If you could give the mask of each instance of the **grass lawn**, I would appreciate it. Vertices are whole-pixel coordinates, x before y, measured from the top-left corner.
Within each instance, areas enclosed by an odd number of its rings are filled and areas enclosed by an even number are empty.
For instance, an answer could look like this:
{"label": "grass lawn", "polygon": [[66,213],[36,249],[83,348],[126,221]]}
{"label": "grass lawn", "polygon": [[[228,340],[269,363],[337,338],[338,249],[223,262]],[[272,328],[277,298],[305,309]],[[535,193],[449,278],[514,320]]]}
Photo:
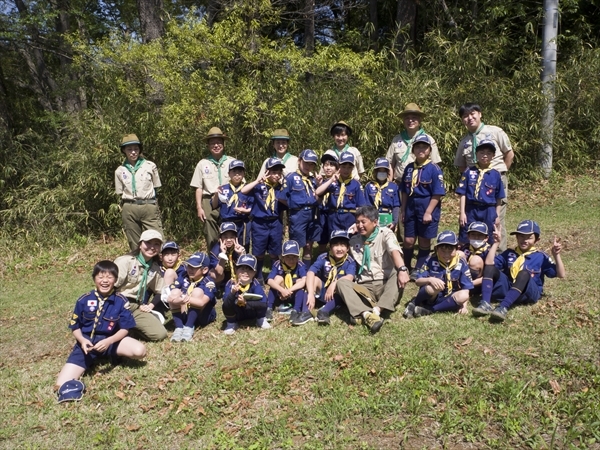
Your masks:
{"label": "grass lawn", "polygon": [[[334,317],[330,327],[319,327],[313,323],[294,329],[280,316],[271,331],[243,327],[233,336],[225,336],[220,330],[223,317],[195,335],[192,344],[150,343],[147,360],[113,367],[106,361],[82,378],[88,389],[81,403],[57,405],[52,385],[74,342],[67,325],[76,298],[92,287],[90,276],[93,261],[117,257],[123,245],[98,243],[81,249],[40,250],[39,255],[6,258],[2,265],[0,296],[0,448],[236,448],[375,449],[484,448],[600,448],[600,235],[600,195],[596,173],[586,177],[540,183],[510,193],[508,227],[511,231],[522,218],[537,219],[542,229],[541,247],[549,250],[555,234],[563,238],[567,279],[546,281],[546,295],[536,306],[515,308],[505,323],[495,326],[484,319],[442,314],[406,321],[399,310],[376,336]],[[451,198],[445,203],[446,217],[455,217],[457,202]],[[417,292],[413,283],[404,294],[402,305]]]}

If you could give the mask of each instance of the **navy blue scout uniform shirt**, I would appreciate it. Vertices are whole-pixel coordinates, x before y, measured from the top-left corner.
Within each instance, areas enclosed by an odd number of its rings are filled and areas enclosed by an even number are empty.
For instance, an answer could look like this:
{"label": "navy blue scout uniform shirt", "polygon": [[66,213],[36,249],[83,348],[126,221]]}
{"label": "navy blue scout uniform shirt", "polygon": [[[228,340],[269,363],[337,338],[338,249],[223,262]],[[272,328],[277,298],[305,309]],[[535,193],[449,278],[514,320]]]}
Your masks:
{"label": "navy blue scout uniform shirt", "polygon": [[[532,279],[540,288],[541,293],[543,289],[544,277],[554,278],[557,274],[556,265],[552,260],[548,254],[540,250],[537,250],[526,256],[522,269],[528,271]],[[510,270],[513,265],[519,256],[515,250],[508,249],[501,254],[496,256],[494,262],[496,267],[505,274],[512,281]]]}
{"label": "navy blue scout uniform shirt", "polygon": [[293,210],[308,207],[316,206],[318,199],[315,194],[316,186],[316,181],[314,177],[304,177],[308,179],[304,182],[303,177],[299,172],[294,172],[287,175],[284,179],[283,187],[279,193],[278,198],[286,202],[289,209]]}
{"label": "navy blue scout uniform shirt", "polygon": [[[186,270],[185,265],[180,262],[178,262],[174,268],[175,271],[178,278],[182,275],[186,273],[187,273]],[[160,273],[163,278],[167,269],[163,266],[161,265],[160,269]]]}
{"label": "navy blue scout uniform shirt", "polygon": [[[229,258],[229,260],[224,269],[224,278],[223,283],[230,279],[232,274],[235,267],[235,263],[242,254],[235,252],[232,247],[231,251],[228,249],[226,253]],[[214,269],[219,263],[219,258],[218,256],[221,251],[220,243],[218,241],[212,248],[209,255],[210,258],[209,263],[209,268]]]}
{"label": "navy blue scout uniform shirt", "polygon": [[403,181],[400,187],[401,192],[407,193],[409,197],[418,198],[427,198],[436,195],[444,196],[446,192],[443,182],[443,175],[442,171],[436,163],[429,163],[422,167],[418,176],[417,182],[414,188],[412,186],[412,177],[415,164],[414,162],[409,164],[406,168],[402,179]]}
{"label": "navy blue scout uniform shirt", "polygon": [[[327,280],[332,269],[332,265],[329,259],[329,253],[325,253],[318,256],[317,260],[310,266],[309,271],[314,273],[323,283],[324,288]],[[338,267],[337,272],[336,280],[347,275],[356,276],[356,262],[349,254],[343,263]]]}
{"label": "navy blue scout uniform shirt", "polygon": [[[250,283],[250,287],[245,293],[258,294],[262,296],[262,300],[258,300],[266,303],[266,297],[265,292],[260,283],[254,278]],[[224,295],[224,299],[233,294],[232,293],[232,288],[235,283],[231,279],[225,286]],[[240,290],[234,294],[236,297],[240,294]]]}
{"label": "navy blue scout uniform shirt", "polygon": [[487,205],[496,205],[498,200],[506,197],[500,173],[497,170],[493,169],[484,173],[477,196],[475,196],[477,182],[481,170],[476,165],[465,170],[459,182],[459,184],[455,192],[460,195],[465,195],[467,201],[473,203],[479,203]]}
{"label": "navy blue scout uniform shirt", "polygon": [[[298,279],[305,277],[307,273],[307,269],[305,265],[302,261],[298,261],[298,263],[295,268],[290,271],[292,276],[293,284],[295,284]],[[285,271],[282,266],[282,262],[278,260],[273,263],[272,269],[267,279],[273,279],[277,276],[285,277]]]}
{"label": "navy blue scout uniform shirt", "polygon": [[417,279],[429,277],[433,277],[442,280],[446,286],[441,293],[443,297],[450,295],[455,292],[465,289],[470,290],[474,288],[469,267],[466,261],[462,258],[458,258],[458,261],[454,267],[450,270],[450,278],[452,285],[451,292],[448,288],[447,272],[445,267],[441,265],[436,255],[434,254],[428,259],[422,267],[417,276]]}
{"label": "navy blue scout uniform shirt", "polygon": [[[132,314],[125,306],[128,302],[127,298],[117,293],[113,293],[106,298],[94,332],[95,336],[111,336],[121,329],[130,329],[135,328],[136,324]],[[94,323],[97,316],[101,298],[100,294],[97,295],[96,290],[92,290],[79,298],[76,303],[69,326],[72,331],[79,329],[84,335],[89,336],[94,328]]]}
{"label": "navy blue scout uniform shirt", "polygon": [[264,183],[260,183],[255,186],[252,191],[253,201],[253,205],[251,215],[254,218],[263,219],[276,218],[280,216],[280,211],[283,211],[283,206],[280,207],[277,197],[283,185],[279,184],[273,188],[275,190],[273,198],[272,204],[267,205],[267,200],[269,196],[269,187]]}
{"label": "navy blue scout uniform shirt", "polygon": [[[219,206],[219,211],[221,222],[238,222],[249,219],[249,215],[239,213],[235,211],[235,207],[249,208],[252,209],[253,204],[253,200],[252,196],[242,194],[241,192],[235,192],[234,189],[241,189],[242,185],[237,188],[234,187],[230,184],[219,186],[219,192],[226,197],[227,202],[222,202],[219,198],[218,202]],[[237,193],[237,199],[232,199]]]}
{"label": "navy blue scout uniform shirt", "polygon": [[[400,204],[399,188],[397,184],[392,182],[387,182],[379,188],[379,183],[370,181],[366,185],[364,191],[365,199],[369,204],[377,207],[380,211],[383,209],[390,210],[386,212],[392,212],[393,208],[402,206]],[[376,204],[377,193],[381,188],[381,193],[380,204]]]}
{"label": "navy blue scout uniform shirt", "polygon": [[209,276],[207,275],[203,277],[198,281],[194,282],[190,280],[187,271],[183,276],[179,277],[171,286],[172,289],[176,288],[181,290],[184,295],[191,294],[194,288],[198,288],[203,290],[204,295],[209,296],[209,303],[214,302],[215,298],[216,288],[214,280]]}
{"label": "navy blue scout uniform shirt", "polygon": [[342,201],[339,207],[337,206],[341,185],[341,181],[339,180],[333,181],[330,185],[327,191],[330,194],[327,202],[326,209],[330,211],[336,212],[336,210],[356,210],[359,206],[367,206],[361,184],[357,180],[353,179],[346,184],[346,190]]}

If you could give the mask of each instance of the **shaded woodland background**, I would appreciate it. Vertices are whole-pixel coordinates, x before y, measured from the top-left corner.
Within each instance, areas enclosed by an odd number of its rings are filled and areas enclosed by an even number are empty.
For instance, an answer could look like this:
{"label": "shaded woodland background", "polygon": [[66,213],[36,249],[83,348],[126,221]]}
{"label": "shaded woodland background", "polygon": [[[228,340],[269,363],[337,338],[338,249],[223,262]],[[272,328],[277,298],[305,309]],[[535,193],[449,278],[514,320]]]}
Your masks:
{"label": "shaded woodland background", "polygon": [[[113,172],[123,158],[117,147],[122,134],[134,132],[143,140],[147,157],[158,164],[163,185],[159,194],[167,234],[178,239],[195,239],[200,233],[190,181],[196,163],[206,152],[204,137],[210,126],[220,126],[230,137],[225,151],[245,161],[252,176],[269,153],[268,139],[273,128],[286,127],[292,135],[291,152],[312,148],[321,153],[332,144],[327,130],[334,121],[345,120],[356,130],[351,142],[361,150],[368,165],[382,155],[402,124],[397,114],[407,102],[418,102],[426,112],[425,128],[438,142],[449,187],[456,183],[458,174],[452,163],[457,143],[464,132],[456,111],[461,102],[476,101],[484,107],[484,122],[503,126],[512,140],[517,158],[511,174],[511,185],[537,177],[536,160],[541,144],[540,117],[545,105],[540,85],[542,1],[476,0],[321,1],[149,0],[103,2],[99,0],[0,0],[0,241],[43,245],[114,235],[121,231],[117,197],[113,193]],[[599,168],[600,152],[600,1],[562,0],[561,4],[554,160],[554,174],[571,174]]]}

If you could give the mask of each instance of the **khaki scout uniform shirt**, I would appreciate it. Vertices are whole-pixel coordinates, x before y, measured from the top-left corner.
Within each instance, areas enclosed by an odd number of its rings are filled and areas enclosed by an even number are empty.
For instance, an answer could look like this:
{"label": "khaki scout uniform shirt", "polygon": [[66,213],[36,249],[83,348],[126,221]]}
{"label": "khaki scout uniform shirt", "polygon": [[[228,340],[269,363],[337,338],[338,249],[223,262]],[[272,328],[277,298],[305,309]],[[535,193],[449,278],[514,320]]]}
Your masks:
{"label": "khaki scout uniform shirt", "polygon": [[[137,296],[143,273],[143,268],[135,256],[128,254],[117,258],[114,262],[118,267],[118,279],[115,285],[117,291],[129,299],[137,302]],[[159,293],[162,289],[163,279],[160,275],[160,266],[155,262],[153,262],[148,273],[147,282],[147,291],[154,293]]]}
{"label": "khaki scout uniform shirt", "polygon": [[199,161],[195,169],[190,186],[197,188],[201,188],[204,196],[212,196],[217,190],[219,186],[229,183],[229,164],[236,159],[227,155],[224,160],[219,166],[213,161],[206,158]]}
{"label": "khaki scout uniform shirt", "polygon": [[115,190],[118,195],[122,195],[122,200],[146,200],[155,198],[155,188],[162,186],[159,178],[157,166],[152,162],[145,159],[135,174],[136,186],[136,194],[134,198],[132,187],[132,173],[123,165],[119,166],[115,172]]}
{"label": "khaki scout uniform shirt", "polygon": [[[476,135],[478,144],[485,139],[492,139],[496,145],[496,151],[491,163],[490,167],[503,174],[507,172],[507,168],[504,162],[504,154],[512,151],[512,147],[508,137],[502,129],[496,126],[484,125],[480,131]],[[474,165],[472,143],[472,138],[470,133],[463,137],[458,146],[454,162],[454,165],[458,167],[469,167]]]}
{"label": "khaki scout uniform shirt", "polygon": [[[356,147],[348,147],[347,151],[353,154],[355,160],[354,167],[352,173],[352,177],[358,181],[360,181],[360,175],[365,172],[363,160],[362,155]],[[335,156],[339,159],[341,152],[338,154],[334,149],[329,149],[324,152],[324,154],[329,154]],[[321,168],[320,175],[322,176],[325,174]]]}
{"label": "khaki scout uniform shirt", "polygon": [[[288,153],[284,158],[283,162],[284,162],[285,167],[283,171],[284,176],[285,176],[298,170],[298,157],[295,156]],[[269,158],[267,158],[263,163],[260,170],[258,177],[259,178],[265,175],[266,171],[266,164]]]}
{"label": "khaki scout uniform shirt", "polygon": [[[401,134],[397,134],[393,139],[386,154],[386,158],[393,169],[393,178],[397,183],[401,183],[404,171],[406,167],[415,160],[412,150],[412,145],[408,145],[403,139]],[[431,142],[431,153],[430,158],[433,163],[438,164],[442,161],[439,152],[437,144],[433,138],[429,135]],[[402,158],[407,154],[406,160],[403,163]]]}
{"label": "khaki scout uniform shirt", "polygon": [[356,282],[361,283],[369,281],[374,281],[387,280],[395,269],[394,263],[392,257],[392,251],[397,250],[402,254],[402,251],[394,232],[388,228],[380,228],[378,235],[370,245],[371,251],[371,259],[370,270],[364,267],[362,273],[358,276],[358,269],[363,259],[363,250],[364,244],[361,235],[357,234],[350,239],[350,247],[352,256],[357,263],[357,271]]}

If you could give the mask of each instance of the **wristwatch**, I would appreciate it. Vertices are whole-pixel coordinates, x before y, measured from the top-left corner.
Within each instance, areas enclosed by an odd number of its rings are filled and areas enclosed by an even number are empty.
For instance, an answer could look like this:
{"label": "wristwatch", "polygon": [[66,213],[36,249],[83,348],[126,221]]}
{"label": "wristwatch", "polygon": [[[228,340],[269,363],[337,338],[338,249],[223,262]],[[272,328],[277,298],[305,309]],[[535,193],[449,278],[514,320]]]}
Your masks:
{"label": "wristwatch", "polygon": [[408,267],[404,265],[402,266],[401,266],[395,269],[399,272],[408,272]]}

